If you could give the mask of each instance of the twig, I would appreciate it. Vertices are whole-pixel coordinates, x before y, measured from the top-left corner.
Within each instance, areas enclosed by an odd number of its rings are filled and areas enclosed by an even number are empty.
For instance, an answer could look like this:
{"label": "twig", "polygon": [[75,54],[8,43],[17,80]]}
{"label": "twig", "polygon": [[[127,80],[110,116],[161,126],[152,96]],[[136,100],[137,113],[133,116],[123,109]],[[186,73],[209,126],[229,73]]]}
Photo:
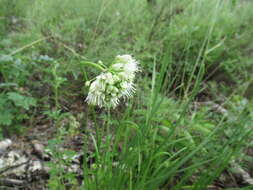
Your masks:
{"label": "twig", "polygon": [[25,49],[26,49],[36,44],[41,42],[42,41],[46,40],[52,37],[53,36],[48,36],[37,40],[22,47],[10,53],[9,56],[11,56],[24,50]]}
{"label": "twig", "polygon": [[235,169],[237,173],[241,175],[241,176],[244,181],[245,182],[251,185],[253,185],[253,179],[248,172],[247,172],[238,164],[234,162],[231,162],[232,167]]}
{"label": "twig", "polygon": [[211,106],[212,109],[216,111],[225,115],[226,116],[228,115],[228,111],[220,105],[215,103],[211,101],[207,101],[205,102],[195,102],[195,106],[199,107],[200,106],[202,105],[207,106]]}
{"label": "twig", "polygon": [[83,59],[88,59],[83,56],[79,54],[72,48],[68,46],[64,43],[58,40],[56,41],[64,46],[63,47],[71,52],[77,57],[79,57]]}
{"label": "twig", "polygon": [[0,179],[0,184],[6,186],[20,186],[26,184],[24,183],[27,183],[22,180],[13,179],[9,179],[3,178],[4,179]]}
{"label": "twig", "polygon": [[16,165],[15,165],[8,167],[5,168],[0,171],[0,175],[8,171],[9,170],[19,167],[28,163],[29,163],[30,160],[27,161]]}

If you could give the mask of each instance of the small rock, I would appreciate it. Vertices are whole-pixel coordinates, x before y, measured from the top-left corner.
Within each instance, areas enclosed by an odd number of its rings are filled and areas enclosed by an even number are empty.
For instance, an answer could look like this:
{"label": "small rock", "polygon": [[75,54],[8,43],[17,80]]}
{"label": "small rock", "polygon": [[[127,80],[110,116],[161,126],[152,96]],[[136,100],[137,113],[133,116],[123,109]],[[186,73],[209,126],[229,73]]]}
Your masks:
{"label": "small rock", "polygon": [[46,153],[44,145],[39,143],[35,141],[34,141],[32,145],[33,147],[33,151],[40,159],[48,161],[49,159],[50,161],[50,156]]}
{"label": "small rock", "polygon": [[11,147],[12,141],[9,139],[5,139],[7,140],[0,141],[0,156],[10,145]]}
{"label": "small rock", "polygon": [[26,163],[30,160],[24,155],[23,155],[17,151],[10,151],[10,152],[0,159],[0,170],[6,171],[3,174],[4,176],[12,174],[16,176],[21,176],[25,173],[26,169]]}

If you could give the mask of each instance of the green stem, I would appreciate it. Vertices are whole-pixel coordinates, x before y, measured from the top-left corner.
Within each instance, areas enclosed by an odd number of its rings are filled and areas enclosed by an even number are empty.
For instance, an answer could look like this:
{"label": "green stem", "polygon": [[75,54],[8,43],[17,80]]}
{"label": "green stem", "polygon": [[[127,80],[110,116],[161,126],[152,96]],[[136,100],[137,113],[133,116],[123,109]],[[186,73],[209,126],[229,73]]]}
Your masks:
{"label": "green stem", "polygon": [[108,137],[110,134],[110,108],[107,108],[107,129],[106,129]]}
{"label": "green stem", "polygon": [[58,95],[58,87],[57,85],[54,89],[55,99],[55,105],[58,111],[59,106]]}
{"label": "green stem", "polygon": [[101,66],[98,64],[92,62],[88,62],[84,61],[86,62],[81,62],[81,64],[91,66],[96,68],[99,69],[104,72],[106,69]]}

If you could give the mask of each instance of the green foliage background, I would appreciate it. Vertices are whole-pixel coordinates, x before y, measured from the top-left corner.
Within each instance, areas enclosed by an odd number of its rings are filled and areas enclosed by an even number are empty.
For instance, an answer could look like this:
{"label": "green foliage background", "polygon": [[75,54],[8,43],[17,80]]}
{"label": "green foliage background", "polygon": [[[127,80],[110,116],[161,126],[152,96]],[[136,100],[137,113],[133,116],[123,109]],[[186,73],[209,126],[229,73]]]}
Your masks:
{"label": "green foliage background", "polygon": [[[60,160],[58,165],[51,164],[52,169],[49,184],[50,189],[64,189],[66,181],[73,181],[70,187],[84,189],[146,189],[154,190],[161,189],[185,189],[204,190],[217,179],[224,170],[230,171],[232,161],[244,165],[248,159],[245,149],[252,148],[252,126],[253,112],[252,99],[253,91],[252,74],[253,62],[252,53],[253,43],[252,38],[253,2],[245,0],[238,1],[206,0],[159,0],[149,4],[147,0],[52,0],[48,1],[38,0],[0,0],[0,122],[2,138],[25,134],[27,129],[35,128],[37,116],[44,115],[44,121],[49,121],[51,127],[57,128],[54,144],[61,144],[67,133],[74,135],[84,132],[89,122],[94,124],[96,135],[86,131],[88,141],[97,149],[91,156],[95,160],[92,166],[84,165],[84,181],[79,187],[72,174],[66,173],[62,170],[62,164],[69,164],[61,160],[62,156],[53,145],[49,143],[56,159]],[[91,68],[85,68],[79,63],[84,60],[96,62],[100,60],[109,65],[117,54],[131,53],[140,63],[141,71],[136,82],[138,86],[136,96],[127,103],[123,103],[109,114],[104,110],[88,107],[84,101],[88,89],[84,87],[84,82],[98,73]],[[76,103],[82,107],[78,109],[71,106]],[[85,145],[83,152],[89,149],[89,145]],[[63,121],[69,120],[64,126]],[[119,145],[122,151],[117,151]]]}

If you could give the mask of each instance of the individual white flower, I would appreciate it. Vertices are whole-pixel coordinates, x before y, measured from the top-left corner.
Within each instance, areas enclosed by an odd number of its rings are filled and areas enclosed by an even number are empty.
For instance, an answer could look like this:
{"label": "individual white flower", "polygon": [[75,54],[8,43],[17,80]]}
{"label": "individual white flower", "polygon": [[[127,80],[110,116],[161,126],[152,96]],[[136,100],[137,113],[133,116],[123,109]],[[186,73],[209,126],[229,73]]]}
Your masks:
{"label": "individual white flower", "polygon": [[138,63],[131,55],[125,54],[127,55],[118,55],[116,58],[116,63],[112,66],[116,69],[121,69],[123,72],[128,73],[134,73],[138,71]]}
{"label": "individual white flower", "polygon": [[116,63],[112,65],[112,68],[117,71],[119,72],[119,76],[122,78],[126,80],[134,80],[136,72],[140,71],[139,70],[138,66],[138,62],[130,55],[126,54],[127,55],[118,55],[116,58]]}
{"label": "individual white flower", "polygon": [[135,91],[135,88],[133,83],[131,82],[126,83],[128,82],[124,82],[124,84],[121,84],[122,88],[123,88],[122,93],[124,97],[128,97],[128,98],[132,96]]}
{"label": "individual white flower", "polygon": [[120,55],[116,56],[116,60],[117,58],[121,63],[121,61],[127,63],[132,62],[134,60],[131,55],[127,54],[123,55]]}
{"label": "individual white flower", "polygon": [[90,86],[91,81],[90,83],[90,81],[86,81],[85,84],[85,86],[88,86],[86,87]]}

